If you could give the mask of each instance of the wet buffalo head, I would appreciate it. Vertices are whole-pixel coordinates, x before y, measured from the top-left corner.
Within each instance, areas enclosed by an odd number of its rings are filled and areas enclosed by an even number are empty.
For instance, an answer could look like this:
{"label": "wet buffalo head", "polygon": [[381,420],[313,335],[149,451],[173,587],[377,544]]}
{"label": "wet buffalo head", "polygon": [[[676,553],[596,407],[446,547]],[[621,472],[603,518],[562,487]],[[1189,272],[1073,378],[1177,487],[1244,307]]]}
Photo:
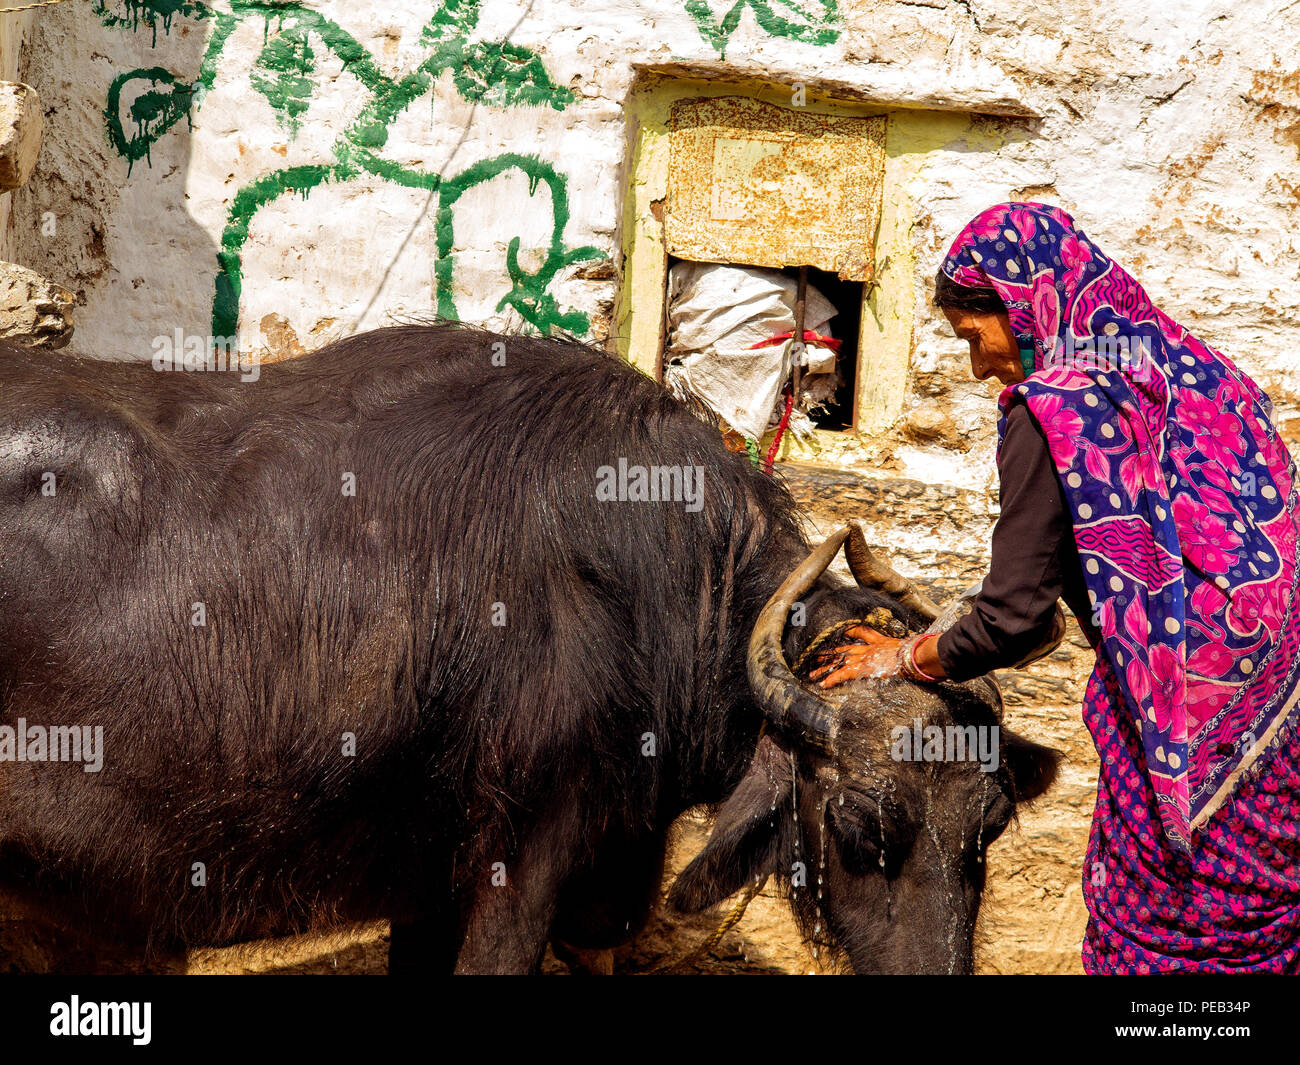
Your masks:
{"label": "wet buffalo head", "polygon": [[805,936],[847,960],[857,972],[971,972],[973,965],[973,936],[984,878],[984,853],[1013,818],[1017,805],[1041,795],[1054,781],[1059,755],[1001,727],[1001,698],[992,679],[921,686],[901,679],[855,681],[824,692],[805,679],[812,662],[793,673],[780,644],[788,611],[819,580],[842,543],[859,584],[883,590],[912,611],[949,625],[956,611],[941,612],[889,568],[875,562],[857,529],[844,529],[812,553],[772,597],[755,627],[749,657],[750,686],[769,723],[745,777],[720,809],[708,844],[675,882],[668,901],[681,912],[695,912],[770,874],[788,895]]}

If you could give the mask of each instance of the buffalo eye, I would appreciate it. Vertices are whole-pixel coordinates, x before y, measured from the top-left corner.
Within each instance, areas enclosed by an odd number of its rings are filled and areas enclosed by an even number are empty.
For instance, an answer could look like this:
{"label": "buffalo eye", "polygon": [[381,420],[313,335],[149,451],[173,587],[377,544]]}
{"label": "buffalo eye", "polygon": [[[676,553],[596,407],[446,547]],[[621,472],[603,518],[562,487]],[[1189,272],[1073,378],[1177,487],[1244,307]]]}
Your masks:
{"label": "buffalo eye", "polygon": [[849,873],[859,876],[882,872],[889,877],[897,875],[911,843],[898,828],[899,822],[888,804],[881,808],[873,797],[847,793],[842,804],[837,797],[830,801],[827,817],[831,834],[838,847],[842,864]]}

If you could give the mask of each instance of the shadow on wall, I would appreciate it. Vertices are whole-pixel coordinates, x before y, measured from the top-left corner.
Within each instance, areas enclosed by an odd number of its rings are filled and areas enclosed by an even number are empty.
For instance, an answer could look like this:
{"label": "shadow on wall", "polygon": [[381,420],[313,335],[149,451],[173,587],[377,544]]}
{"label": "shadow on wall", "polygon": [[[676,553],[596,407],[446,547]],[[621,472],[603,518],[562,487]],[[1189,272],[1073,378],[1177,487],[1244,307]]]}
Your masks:
{"label": "shadow on wall", "polygon": [[[150,358],[156,335],[206,335],[217,246],[185,206],[191,147],[186,111],[188,92],[160,62],[177,71],[197,70],[204,52],[203,29],[177,19],[157,24],[157,49],[145,6],[134,4],[138,25],[104,26],[79,5],[61,5],[40,11],[21,60],[20,76],[38,91],[45,105],[45,131],[40,161],[29,183],[15,195],[13,209],[14,241],[18,258],[71,290],[77,300],[75,349],[103,358]],[[180,131],[166,135],[179,122]]]}

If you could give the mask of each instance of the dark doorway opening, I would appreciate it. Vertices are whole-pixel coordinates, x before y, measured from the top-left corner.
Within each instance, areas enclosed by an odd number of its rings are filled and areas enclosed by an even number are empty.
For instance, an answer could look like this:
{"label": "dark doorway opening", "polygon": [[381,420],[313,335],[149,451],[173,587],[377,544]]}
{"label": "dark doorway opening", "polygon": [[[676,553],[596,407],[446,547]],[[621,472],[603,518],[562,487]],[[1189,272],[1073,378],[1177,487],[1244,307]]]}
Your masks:
{"label": "dark doorway opening", "polygon": [[[830,321],[831,335],[842,341],[837,364],[842,383],[836,390],[833,401],[824,410],[813,415],[813,420],[819,429],[842,431],[853,428],[855,424],[858,351],[864,283],[843,280],[833,273],[808,267],[808,284],[816,289],[835,307],[837,314]],[[784,274],[797,279],[800,267],[793,266],[782,269]]]}

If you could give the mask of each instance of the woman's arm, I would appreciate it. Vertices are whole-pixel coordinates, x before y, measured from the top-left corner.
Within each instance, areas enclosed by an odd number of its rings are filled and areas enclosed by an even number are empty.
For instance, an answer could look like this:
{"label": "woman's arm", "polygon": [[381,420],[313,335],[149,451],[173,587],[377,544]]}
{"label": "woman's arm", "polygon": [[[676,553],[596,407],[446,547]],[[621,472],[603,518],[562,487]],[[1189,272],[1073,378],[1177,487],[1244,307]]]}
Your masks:
{"label": "woman's arm", "polygon": [[1008,413],[999,460],[1001,513],[993,531],[991,568],[970,611],[937,640],[926,641],[918,653],[928,657],[917,659],[924,670],[926,660],[939,665],[944,675],[960,681],[1015,664],[1041,644],[1050,635],[1055,606],[1063,591],[1062,557],[1073,544],[1072,521],[1044,434],[1026,407],[1018,402]]}
{"label": "woman's arm", "polygon": [[[1044,434],[1025,406],[1017,403],[1008,413],[999,459],[1001,513],[992,536],[992,566],[970,611],[937,639],[924,639],[916,648],[916,666],[931,677],[965,680],[1015,664],[1043,642],[1051,632],[1056,604],[1062,593],[1062,560],[1073,552],[1072,523]],[[856,677],[897,675],[900,642],[859,626],[845,633],[864,642],[832,649],[818,659],[822,666],[810,675],[826,688]]]}

